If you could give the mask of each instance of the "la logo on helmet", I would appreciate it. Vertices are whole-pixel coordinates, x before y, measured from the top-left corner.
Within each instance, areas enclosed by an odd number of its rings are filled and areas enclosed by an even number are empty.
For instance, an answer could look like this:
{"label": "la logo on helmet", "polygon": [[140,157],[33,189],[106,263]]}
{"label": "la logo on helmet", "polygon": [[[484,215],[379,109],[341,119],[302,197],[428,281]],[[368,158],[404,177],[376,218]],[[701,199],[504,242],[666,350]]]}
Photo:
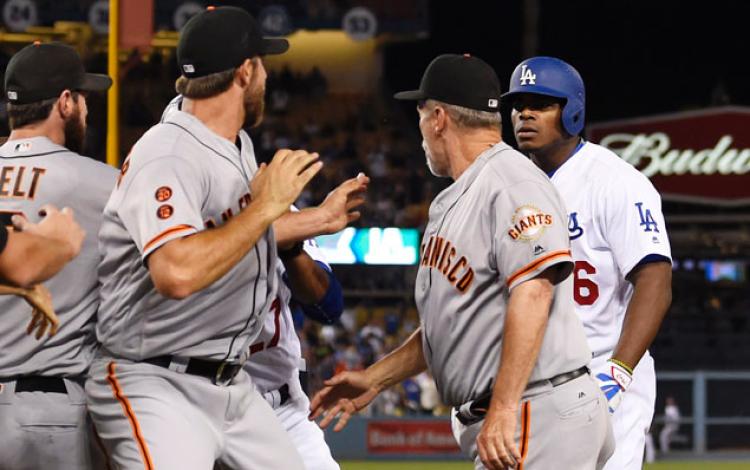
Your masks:
{"label": "la logo on helmet", "polygon": [[520,84],[523,85],[532,84],[530,85],[535,85],[536,74],[534,74],[532,70],[528,68],[526,64],[522,65],[522,70],[520,78]]}

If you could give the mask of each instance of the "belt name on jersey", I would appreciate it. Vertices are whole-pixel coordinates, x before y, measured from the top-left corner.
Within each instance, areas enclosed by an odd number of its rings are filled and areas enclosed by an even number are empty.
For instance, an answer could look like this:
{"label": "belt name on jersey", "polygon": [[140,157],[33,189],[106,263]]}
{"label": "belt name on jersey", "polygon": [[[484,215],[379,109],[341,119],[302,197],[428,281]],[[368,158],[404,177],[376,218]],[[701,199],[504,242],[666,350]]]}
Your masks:
{"label": "belt name on jersey", "polygon": [[474,271],[466,257],[462,255],[454,264],[453,260],[457,254],[457,250],[449,240],[434,235],[429,238],[429,242],[422,247],[422,256],[420,264],[431,269],[435,269],[444,275],[451,284],[462,294],[466,292],[473,282],[474,278]]}
{"label": "belt name on jersey", "polygon": [[40,177],[46,173],[46,169],[42,168],[32,167],[30,171],[31,175],[30,181],[26,185],[24,180],[27,166],[12,166],[3,166],[0,172],[0,197],[23,198],[33,200],[37,191]]}

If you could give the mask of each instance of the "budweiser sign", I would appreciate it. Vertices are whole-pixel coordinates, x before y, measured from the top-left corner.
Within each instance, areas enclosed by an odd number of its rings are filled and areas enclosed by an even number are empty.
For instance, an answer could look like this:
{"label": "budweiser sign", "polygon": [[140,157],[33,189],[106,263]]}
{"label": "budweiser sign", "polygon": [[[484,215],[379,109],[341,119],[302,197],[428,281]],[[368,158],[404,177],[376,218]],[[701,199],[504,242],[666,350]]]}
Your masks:
{"label": "budweiser sign", "polygon": [[750,108],[724,107],[701,111],[642,118],[592,125],[589,130],[589,139],[612,150],[644,173],[665,197],[680,197],[700,202],[726,201],[750,198],[750,179],[747,175],[750,171]]}

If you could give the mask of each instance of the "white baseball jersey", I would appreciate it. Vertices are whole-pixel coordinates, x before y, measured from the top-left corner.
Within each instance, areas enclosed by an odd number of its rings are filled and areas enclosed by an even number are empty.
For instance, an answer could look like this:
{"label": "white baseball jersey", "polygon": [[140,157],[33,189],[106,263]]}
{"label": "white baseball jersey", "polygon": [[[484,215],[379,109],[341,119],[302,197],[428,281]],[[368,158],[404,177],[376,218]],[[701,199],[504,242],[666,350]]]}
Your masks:
{"label": "white baseball jersey", "polygon": [[8,216],[20,213],[33,222],[39,222],[39,211],[44,204],[71,207],[78,222],[87,233],[80,254],[59,273],[44,284],[50,291],[55,309],[61,320],[59,332],[54,337],[37,340],[24,332],[31,317],[31,308],[22,298],[15,296],[0,296],[0,320],[3,332],[0,336],[0,378],[24,375],[73,376],[85,374],[92,358],[95,347],[94,326],[99,299],[99,284],[96,274],[96,268],[100,260],[97,237],[102,218],[102,210],[115,184],[117,171],[112,167],[74,153],[44,137],[7,141],[0,149],[0,212]]}
{"label": "white baseball jersey", "polygon": [[146,266],[148,256],[166,242],[221,225],[250,203],[250,181],[257,167],[249,138],[238,140],[243,148],[215,134],[193,115],[174,109],[136,143],[123,166],[121,177],[106,207],[100,240],[104,257],[99,270],[102,287],[102,302],[96,334],[108,354],[137,361],[167,354],[216,360],[235,360],[246,354],[247,345],[256,338],[262,326],[262,315],[275,297],[276,281],[276,245],[270,228],[251,251],[224,276],[203,290],[183,300],[167,299],[156,291]]}
{"label": "white baseball jersey", "polygon": [[[570,269],[571,264],[565,212],[562,202],[546,175],[524,156],[502,142],[482,153],[456,181],[437,196],[431,205],[423,241],[420,264],[415,285],[415,298],[423,328],[423,344],[425,359],[432,372],[444,403],[457,406],[490,391],[498,370],[500,360],[507,303],[512,289],[555,265]],[[546,330],[539,354],[528,381],[533,382],[578,369],[589,362],[590,354],[582,327],[572,304],[572,278],[568,276],[556,285]]]}
{"label": "white baseball jersey", "polygon": [[612,353],[619,339],[625,313],[632,294],[632,286],[625,278],[642,259],[649,255],[658,255],[671,259],[670,245],[662,212],[660,197],[648,178],[608,149],[592,143],[587,142],[552,175],[551,180],[561,195],[568,211],[568,228],[574,262],[574,297],[577,312],[583,322],[589,344],[595,356]]}
{"label": "white baseball jersey", "polygon": [[[276,298],[266,316],[263,328],[257,339],[250,347],[250,358],[245,364],[245,368],[254,379],[255,384],[262,394],[276,389],[285,384],[299,380],[298,373],[302,364],[302,359],[300,342],[294,327],[290,304],[292,296],[290,288],[281,280],[285,272],[284,264],[279,260],[276,267],[279,280]],[[326,267],[330,269],[322,253],[312,239],[304,242],[304,250],[314,260],[324,263]]]}

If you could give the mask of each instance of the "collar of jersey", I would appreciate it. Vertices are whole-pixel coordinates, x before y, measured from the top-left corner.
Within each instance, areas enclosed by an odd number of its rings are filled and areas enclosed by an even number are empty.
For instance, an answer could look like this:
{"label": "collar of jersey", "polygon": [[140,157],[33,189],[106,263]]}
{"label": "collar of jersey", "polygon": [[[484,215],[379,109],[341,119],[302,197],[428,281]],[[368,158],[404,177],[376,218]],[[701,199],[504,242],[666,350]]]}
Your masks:
{"label": "collar of jersey", "polygon": [[[21,156],[31,156],[39,154],[44,154],[52,152],[70,152],[70,150],[55,143],[45,136],[38,136],[28,138],[9,140],[0,147],[0,158],[13,158]],[[30,142],[31,144],[30,148],[26,151],[15,151],[13,147],[22,142]]]}
{"label": "collar of jersey", "polygon": [[547,173],[547,175],[550,179],[574,157],[578,154],[580,150],[584,147],[587,142],[585,139],[581,138],[580,142],[575,148],[569,157],[558,167],[550,172]]}
{"label": "collar of jersey", "polygon": [[205,144],[211,147],[216,151],[239,162],[241,158],[239,150],[235,144],[215,133],[210,129],[199,119],[192,115],[181,110],[177,109],[169,113],[164,120],[165,123],[172,123],[184,128]]}
{"label": "collar of jersey", "polygon": [[502,151],[508,149],[512,148],[503,142],[499,142],[480,154],[470,166],[451,185],[446,188],[436,197],[435,201],[451,198],[453,199],[458,197],[465,192],[468,188],[477,178],[488,161]]}

